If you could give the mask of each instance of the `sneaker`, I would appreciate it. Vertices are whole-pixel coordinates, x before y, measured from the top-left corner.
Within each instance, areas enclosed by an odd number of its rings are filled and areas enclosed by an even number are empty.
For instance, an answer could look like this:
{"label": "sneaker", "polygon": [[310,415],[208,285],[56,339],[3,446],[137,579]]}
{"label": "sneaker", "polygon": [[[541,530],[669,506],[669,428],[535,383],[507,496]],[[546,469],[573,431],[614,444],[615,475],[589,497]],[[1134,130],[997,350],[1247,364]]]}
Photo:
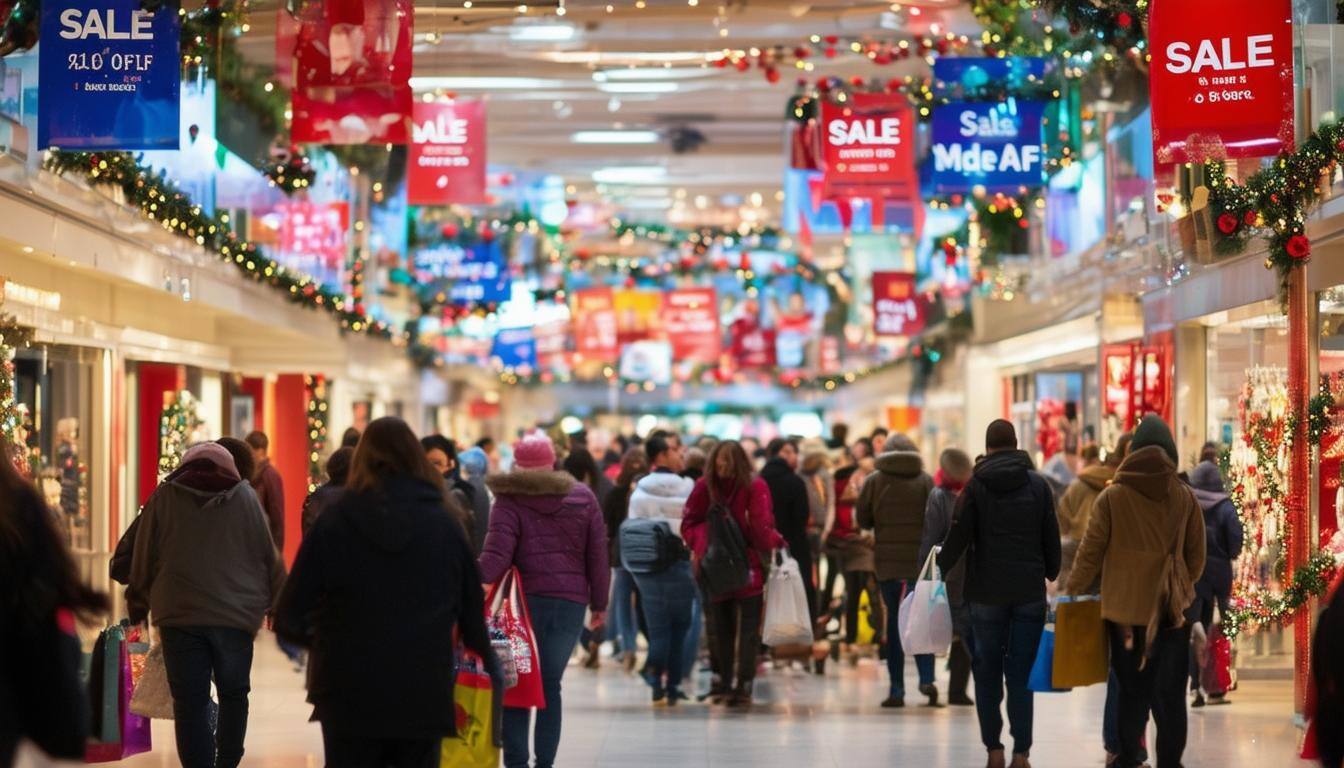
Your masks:
{"label": "sneaker", "polygon": [[1191,708],[1201,708],[1205,706],[1206,700],[1201,692],[1197,692],[1191,704]]}
{"label": "sneaker", "polygon": [[949,694],[948,699],[948,704],[952,706],[960,706],[965,707],[974,706],[974,701],[962,692],[961,694]]}
{"label": "sneaker", "polygon": [[1004,749],[989,750],[986,768],[1007,768]]}
{"label": "sneaker", "polygon": [[933,684],[927,684],[919,686],[919,692],[928,698],[928,706],[933,707],[938,707],[939,694],[937,686]]}
{"label": "sneaker", "polygon": [[668,706],[670,703],[666,690],[659,688],[655,688],[652,692],[652,705],[655,707]]}
{"label": "sneaker", "polygon": [[673,688],[667,690],[666,697],[668,707],[675,706],[681,701],[686,701],[690,698],[679,689]]}
{"label": "sneaker", "polygon": [[623,663],[626,674],[633,674],[637,666],[637,654],[633,651],[625,652]]}
{"label": "sneaker", "polygon": [[883,708],[894,709],[904,708],[905,704],[903,697],[894,696],[890,696],[879,705]]}

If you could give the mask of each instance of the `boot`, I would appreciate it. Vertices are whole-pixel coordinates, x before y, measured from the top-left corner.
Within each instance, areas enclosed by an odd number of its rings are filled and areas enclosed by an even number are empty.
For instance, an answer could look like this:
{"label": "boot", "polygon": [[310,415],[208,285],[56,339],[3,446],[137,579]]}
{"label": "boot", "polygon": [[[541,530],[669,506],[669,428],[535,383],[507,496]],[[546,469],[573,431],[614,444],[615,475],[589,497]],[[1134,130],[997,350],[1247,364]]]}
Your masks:
{"label": "boot", "polygon": [[988,755],[987,768],[1007,768],[1004,750],[1002,748],[989,751]]}
{"label": "boot", "polygon": [[1015,754],[1010,768],[1031,768],[1031,766],[1027,755],[1021,754]]}

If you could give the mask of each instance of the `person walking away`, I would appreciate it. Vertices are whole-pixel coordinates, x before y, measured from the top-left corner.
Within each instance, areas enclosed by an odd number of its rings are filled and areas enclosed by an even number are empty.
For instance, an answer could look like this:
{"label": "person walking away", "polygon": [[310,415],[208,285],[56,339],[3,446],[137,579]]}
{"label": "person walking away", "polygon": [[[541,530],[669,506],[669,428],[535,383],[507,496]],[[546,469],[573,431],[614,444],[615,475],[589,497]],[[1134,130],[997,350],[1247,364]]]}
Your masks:
{"label": "person walking away", "polygon": [[1115,467],[1100,462],[1100,448],[1094,444],[1089,444],[1082,449],[1080,456],[1083,465],[1077,476],[1069,485],[1059,500],[1057,507],[1062,541],[1061,546],[1062,563],[1059,578],[1060,583],[1067,583],[1078,547],[1086,531],[1093,506],[1097,497],[1115,475]]}
{"label": "person walking away", "polygon": [[576,448],[569,453],[562,463],[563,469],[580,482],[588,486],[597,499],[600,505],[604,503],[614,485],[600,470],[592,454],[586,448]]}
{"label": "person walking away", "polygon": [[[1119,721],[1119,691],[1117,679],[1113,669],[1108,674],[1102,726],[1103,745],[1106,755],[1106,762],[1109,766],[1114,763],[1120,751]],[[1133,432],[1125,432],[1118,437],[1114,449],[1108,452],[1105,462],[1108,467],[1118,468],[1129,449],[1133,436]],[[1100,590],[1099,576],[1086,591],[1090,594],[1097,594]],[[1146,741],[1140,751],[1140,759],[1147,761]],[[1066,580],[1061,586],[1067,587]]]}
{"label": "person walking away", "polygon": [[[230,452],[216,443],[201,443],[187,450],[180,466],[158,485],[142,509],[126,596],[129,620],[139,625],[151,614],[161,637],[168,682],[173,699],[177,751],[184,768],[239,765],[244,753],[254,638],[284,583],[284,568],[257,495],[240,476]],[[219,694],[218,724],[213,733],[209,718],[211,680]]]}
{"label": "person walking away", "polygon": [[611,592],[608,615],[617,645],[618,658],[628,673],[633,671],[637,663],[637,640],[638,624],[635,616],[633,576],[621,565],[619,535],[620,525],[629,517],[631,498],[637,481],[649,471],[649,461],[642,447],[628,449],[622,458],[615,486],[603,506],[603,515],[608,541],[608,557],[612,570]]}
{"label": "person walking away", "polygon": [[555,455],[551,441],[543,436],[528,436],[514,443],[512,471],[487,477],[487,486],[495,496],[488,533],[479,562],[482,578],[487,585],[497,583],[515,566],[518,570],[537,642],[546,707],[536,713],[534,750],[529,750],[529,736],[533,736],[532,715],[529,709],[505,708],[503,723],[505,768],[526,768],[534,751],[536,768],[552,768],[555,762],[562,730],[561,680],[584,625],[585,608],[592,608],[591,627],[603,624],[609,596],[610,577],[605,526],[593,491],[563,471],[554,471]]}
{"label": "person walking away", "polygon": [[249,480],[267,518],[269,527],[276,548],[279,552],[284,553],[285,525],[285,505],[282,476],[269,460],[269,440],[266,434],[260,431],[253,431],[246,436],[245,441],[252,451],[254,463],[254,475],[244,479]]}
{"label": "person walking away", "polygon": [[469,517],[474,508],[474,488],[461,478],[455,442],[443,435],[433,434],[421,438],[420,442],[428,460],[433,468],[440,473],[448,493],[455,503],[450,507],[459,515],[465,532],[473,530],[474,522]]}
{"label": "person walking away", "polygon": [[491,504],[491,496],[485,484],[485,478],[488,472],[488,459],[484,451],[473,446],[459,454],[458,458],[463,478],[472,488],[472,527],[470,534],[473,552],[478,555],[482,548],[487,531]]}
{"label": "person walking away", "polygon": [[347,478],[354,449],[343,447],[332,453],[325,466],[327,481],[308,494],[302,506],[301,529],[302,535],[306,537],[318,517],[335,503],[343,493]]}
{"label": "person walking away", "polygon": [[707,452],[699,447],[692,447],[687,450],[685,460],[685,467],[681,474],[684,477],[694,481],[703,477],[707,460]]}
{"label": "person walking away", "polygon": [[[686,697],[681,690],[682,681],[691,676],[698,647],[700,627],[699,589],[694,580],[685,546],[681,545],[682,554],[668,562],[642,572],[632,566],[628,569],[638,587],[648,631],[649,651],[644,677],[651,687],[654,705],[675,705]],[[633,520],[653,520],[665,522],[680,542],[683,509],[695,485],[694,481],[670,472],[653,472],[638,480],[630,499],[629,518]],[[665,464],[670,457],[666,450],[651,458],[656,465]]]}
{"label": "person walking away", "polygon": [[809,498],[808,484],[798,472],[799,456],[797,443],[783,438],[775,438],[766,446],[767,460],[759,476],[767,484],[772,501],[772,510],[776,528],[787,543],[789,553],[798,563],[811,612],[810,617],[815,626],[816,587],[812,577],[813,564],[808,535],[814,517]]}
{"label": "person walking away", "polygon": [[712,629],[710,639],[717,647],[715,654],[719,667],[711,698],[734,707],[750,707],[759,648],[763,604],[764,576],[760,554],[785,545],[785,541],[775,528],[769,489],[763,480],[753,476],[751,460],[738,442],[730,440],[717,444],[710,456],[705,477],[697,481],[686,503],[681,531],[698,567],[710,544],[710,508],[722,507],[739,526],[748,549],[749,579],[746,586],[729,594],[709,595],[707,611]]}
{"label": "person walking away", "polygon": [[1176,476],[1177,449],[1168,426],[1158,417],[1150,414],[1141,421],[1113,483],[1098,497],[1066,590],[1075,595],[1087,589],[1101,575],[1101,612],[1109,630],[1111,666],[1118,684],[1120,750],[1114,766],[1134,768],[1143,764],[1139,754],[1149,711],[1157,727],[1157,768],[1180,765],[1187,739],[1187,717],[1185,697],[1191,629],[1183,614],[1195,598],[1194,582],[1204,573],[1206,542],[1203,514],[1192,492]]}
{"label": "person walking away", "polygon": [[1309,720],[1303,757],[1309,757],[1312,747],[1322,768],[1344,768],[1344,588],[1344,572],[1340,572],[1323,601],[1326,607],[1319,616],[1311,650],[1311,674],[1307,695],[1307,715]]}
{"label": "person walking away", "polygon": [[[1242,552],[1244,531],[1234,506],[1225,490],[1220,470],[1212,460],[1205,460],[1190,471],[1190,486],[1203,514],[1206,538],[1206,561],[1204,571],[1195,585],[1195,600],[1188,618],[1192,621],[1200,621],[1207,632],[1212,631],[1214,607],[1217,606],[1221,615],[1226,616],[1229,609],[1233,576],[1233,564]],[[1191,690],[1194,694],[1193,707],[1201,707],[1205,703],[1200,684],[1200,668],[1192,653],[1191,671]],[[1216,691],[1209,694],[1209,704],[1227,704],[1226,691]]]}
{"label": "person walking away", "polygon": [[[888,708],[903,708],[905,692],[904,679],[905,656],[901,643],[898,622],[900,604],[905,595],[913,590],[923,565],[920,552],[929,497],[934,489],[933,479],[924,471],[922,458],[913,442],[900,433],[889,436],[875,462],[876,470],[864,483],[856,508],[858,527],[874,532],[876,572],[886,610],[886,657],[890,680],[889,694],[882,706]],[[915,656],[920,693],[927,698],[929,706],[938,706],[938,690],[935,683],[934,657],[928,653]]]}
{"label": "person walking away", "polygon": [[346,489],[316,520],[302,542],[276,610],[275,630],[282,639],[310,650],[311,662],[307,701],[313,705],[313,719],[321,723],[326,765],[332,768],[379,765],[428,768],[439,765],[441,739],[455,735],[456,712],[453,697],[455,631],[465,648],[479,655],[494,674],[499,674],[484,620],[484,599],[468,539],[446,508],[449,502],[441,470],[432,466],[408,425],[396,417],[383,417],[369,424],[354,452]]}
{"label": "person walking away", "polygon": [[[823,446],[804,446],[800,473],[807,491],[809,514],[807,529],[807,543],[808,567],[804,572],[811,618],[815,628],[818,617],[817,577],[818,569],[817,557],[821,550],[821,535],[829,521],[835,517],[835,481],[830,469],[830,452]],[[800,568],[804,561],[799,560]]]}
{"label": "person walking away", "polygon": [[[968,455],[957,448],[947,448],[940,454],[939,467],[933,479],[934,487],[929,496],[925,514],[924,531],[920,547],[919,562],[924,562],[933,548],[945,541],[957,518],[957,500],[972,475],[973,466]],[[965,559],[959,562],[943,575],[946,584],[954,631],[954,641],[949,653],[949,676],[948,703],[955,706],[973,706],[974,702],[967,694],[971,673],[971,641],[970,611],[965,599]]]}
{"label": "person walking away", "polygon": [[80,649],[75,620],[92,621],[109,609],[107,597],[82,583],[66,540],[59,533],[47,506],[30,481],[23,479],[11,459],[14,449],[0,436],[0,584],[6,585],[0,591],[0,667],[0,766],[11,766],[20,741],[29,741],[50,758],[78,761],[83,758],[90,727],[90,706],[80,676]]}
{"label": "person walking away", "polygon": [[1013,740],[1013,768],[1028,768],[1033,729],[1034,699],[1027,683],[1047,617],[1046,582],[1057,578],[1061,559],[1059,531],[1053,496],[1046,479],[1034,471],[1029,454],[1017,448],[1017,436],[1011,423],[997,419],[986,428],[986,457],[978,463],[959,500],[959,515],[938,558],[938,566],[946,573],[965,555],[967,572],[966,597],[971,609],[973,664],[977,707],[982,741],[988,751],[988,768],[1002,768],[1007,764],[1002,740],[1003,719],[1000,709],[1006,686],[1008,719]]}

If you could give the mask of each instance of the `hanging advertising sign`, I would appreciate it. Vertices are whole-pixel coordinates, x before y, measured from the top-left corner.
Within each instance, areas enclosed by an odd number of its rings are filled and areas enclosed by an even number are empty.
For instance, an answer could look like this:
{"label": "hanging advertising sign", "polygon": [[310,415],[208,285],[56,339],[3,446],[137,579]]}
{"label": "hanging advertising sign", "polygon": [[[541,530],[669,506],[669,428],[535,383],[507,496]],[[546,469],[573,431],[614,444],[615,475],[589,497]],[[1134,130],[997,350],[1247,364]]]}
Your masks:
{"label": "hanging advertising sign", "polygon": [[1150,87],[1155,158],[1160,165],[1237,157],[1273,156],[1293,148],[1294,96],[1292,6],[1290,0],[1152,0],[1149,19]]}
{"label": "hanging advertising sign", "polygon": [[573,318],[576,357],[583,361],[605,364],[616,363],[619,350],[617,320],[612,289],[607,286],[575,290]]}
{"label": "hanging advertising sign", "polygon": [[730,327],[732,359],[738,369],[766,368],[773,367],[776,361],[776,342],[774,329],[762,327],[757,316],[745,313],[732,323]]}
{"label": "hanging advertising sign", "polygon": [[959,88],[968,90],[981,89],[992,83],[1002,85],[1018,86],[1043,79],[1046,73],[1047,60],[1039,57],[992,57],[940,56],[934,60],[933,71],[934,79],[939,87],[955,90]]}
{"label": "hanging advertising sign", "polygon": [[662,295],[658,290],[615,290],[613,297],[613,307],[616,315],[618,344],[623,347],[635,342],[653,338],[659,335],[660,312]]}
{"label": "hanging advertising sign", "polygon": [[496,333],[491,350],[491,357],[501,368],[512,371],[529,371],[536,368],[537,358],[536,342],[531,327],[501,329]]}
{"label": "hanging advertising sign", "polygon": [[344,290],[349,248],[349,206],[347,202],[313,203],[302,201],[285,201],[249,219],[248,236],[255,243],[269,248],[272,256],[286,268],[309,276],[322,285],[335,290]]}
{"label": "hanging advertising sign", "polygon": [[571,334],[571,325],[569,320],[554,320],[537,324],[534,328],[537,362],[540,369],[559,373],[567,373],[571,368],[568,344]]}
{"label": "hanging advertising sign", "polygon": [[423,283],[440,288],[449,302],[456,304],[498,303],[509,299],[511,290],[511,276],[498,240],[487,242],[479,242],[465,248],[453,243],[446,243],[414,251],[413,258],[415,271],[418,279]]}
{"label": "hanging advertising sign", "polygon": [[925,327],[924,303],[916,292],[916,276],[909,272],[874,272],[872,276],[874,317],[874,334],[880,337],[909,337],[919,334]]}
{"label": "hanging advertising sign", "polygon": [[721,351],[720,329],[715,290],[711,288],[689,288],[669,291],[663,296],[662,311],[662,324],[671,346],[673,360],[678,363],[687,362],[710,365],[716,363]]}
{"label": "hanging advertising sign", "polygon": [[1023,187],[1031,188],[1043,185],[1042,125],[1046,102],[1009,99],[1003,102],[952,102],[935,108],[932,123],[932,172],[935,189],[940,193],[969,192],[977,190],[1014,192]]}
{"label": "hanging advertising sign", "polygon": [[837,104],[827,101],[822,106],[822,152],[825,168],[822,198],[853,197],[881,200],[909,197],[918,186],[914,162],[915,120],[907,98],[900,94],[873,94],[855,93],[845,103]]}
{"label": "hanging advertising sign", "polygon": [[140,0],[86,0],[82,2],[46,2],[41,7],[38,91],[38,149],[53,147],[68,150],[121,150],[178,149],[180,108],[179,17],[174,4],[166,4],[158,13],[142,9]]}
{"label": "hanging advertising sign", "polygon": [[651,382],[656,385],[668,385],[672,380],[672,350],[669,342],[656,340],[642,340],[622,347],[620,365],[620,377],[626,381],[641,382]]}
{"label": "hanging advertising sign", "polygon": [[445,102],[416,102],[413,107],[412,143],[409,150],[408,169],[408,197],[411,205],[481,204],[486,202],[486,120],[485,101],[457,101]]}

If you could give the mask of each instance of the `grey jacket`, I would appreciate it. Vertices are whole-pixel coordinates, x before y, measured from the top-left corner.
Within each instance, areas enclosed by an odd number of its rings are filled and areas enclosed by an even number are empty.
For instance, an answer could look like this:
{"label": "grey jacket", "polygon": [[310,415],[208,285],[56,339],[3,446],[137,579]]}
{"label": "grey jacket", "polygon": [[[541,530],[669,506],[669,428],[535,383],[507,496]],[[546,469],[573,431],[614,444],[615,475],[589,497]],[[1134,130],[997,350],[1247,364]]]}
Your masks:
{"label": "grey jacket", "polygon": [[[934,546],[941,545],[946,539],[956,520],[957,494],[943,487],[936,487],[930,492],[925,513],[923,533],[920,546],[919,559],[921,568]],[[964,602],[965,564],[964,557],[943,576],[947,585],[950,604],[954,607],[960,607]]]}
{"label": "grey jacket", "polygon": [[127,600],[133,621],[142,618],[147,607],[156,626],[232,627],[255,634],[277,598],[285,580],[284,567],[271,536],[268,520],[250,484],[241,480],[225,491],[200,490],[174,480],[161,483],[144,506],[132,561]]}

